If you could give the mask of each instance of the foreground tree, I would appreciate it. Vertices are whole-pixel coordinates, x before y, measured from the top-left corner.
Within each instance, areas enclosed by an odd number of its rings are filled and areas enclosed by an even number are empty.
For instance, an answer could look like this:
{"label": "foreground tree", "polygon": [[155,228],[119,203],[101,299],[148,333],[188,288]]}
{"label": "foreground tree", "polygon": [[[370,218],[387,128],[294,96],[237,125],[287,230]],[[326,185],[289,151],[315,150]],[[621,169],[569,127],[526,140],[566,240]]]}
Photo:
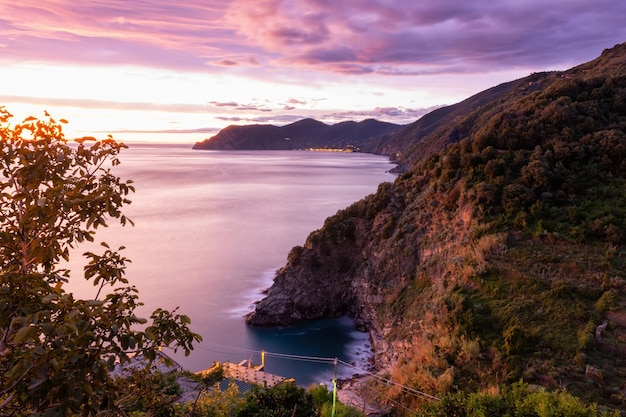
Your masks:
{"label": "foreground tree", "polygon": [[85,241],[93,241],[95,230],[114,218],[124,224],[130,221],[122,214],[121,208],[130,202],[126,196],[134,191],[131,181],[123,181],[111,173],[111,168],[119,164],[118,153],[127,146],[110,138],[100,141],[90,138],[79,139],[75,145],[68,144],[62,132],[63,119],[57,122],[46,113],[45,121],[30,117],[14,126],[10,125],[11,114],[0,106],[0,416],[31,415],[94,415],[102,410],[117,409],[118,392],[108,373],[115,364],[127,362],[133,354],[140,353],[153,360],[159,347],[170,345],[189,354],[200,337],[189,329],[189,317],[160,309],[152,314],[150,323],[135,314],[140,305],[136,290],[124,276],[127,259],[104,243],[104,253],[86,253],[85,279],[91,280],[97,288],[95,299],[79,300],[64,287],[71,274],[60,266],[70,257],[70,250]]}

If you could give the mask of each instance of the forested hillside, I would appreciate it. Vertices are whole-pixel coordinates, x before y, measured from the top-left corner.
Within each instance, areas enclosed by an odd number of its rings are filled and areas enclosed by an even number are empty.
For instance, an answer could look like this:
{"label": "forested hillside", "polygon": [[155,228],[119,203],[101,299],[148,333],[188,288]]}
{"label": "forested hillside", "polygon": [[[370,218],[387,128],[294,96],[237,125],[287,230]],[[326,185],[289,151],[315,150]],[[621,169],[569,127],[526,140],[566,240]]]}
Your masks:
{"label": "forested hillside", "polygon": [[[266,299],[260,302],[248,322],[258,325],[284,324],[305,319],[349,314],[361,328],[371,332],[376,367],[398,383],[438,396],[457,391],[497,393],[519,380],[551,389],[566,389],[584,401],[626,411],[626,143],[626,43],[605,51],[595,60],[563,72],[538,73],[509,84],[475,105],[465,107],[426,136],[415,135],[415,126],[409,126],[394,139],[405,146],[397,153],[408,170],[393,183],[381,184],[377,193],[337,213],[289,254],[288,263],[278,273]],[[389,397],[411,403],[406,392],[389,388]]]}

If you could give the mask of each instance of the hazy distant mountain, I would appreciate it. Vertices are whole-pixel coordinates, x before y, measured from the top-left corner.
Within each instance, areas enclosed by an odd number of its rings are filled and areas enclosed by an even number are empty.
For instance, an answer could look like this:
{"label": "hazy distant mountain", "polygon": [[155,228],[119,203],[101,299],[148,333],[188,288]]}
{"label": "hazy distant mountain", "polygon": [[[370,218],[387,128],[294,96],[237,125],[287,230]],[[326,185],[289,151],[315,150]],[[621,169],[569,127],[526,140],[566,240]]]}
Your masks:
{"label": "hazy distant mountain", "polygon": [[242,126],[232,125],[223,129],[216,135],[194,145],[192,149],[233,150],[288,150],[312,148],[359,148],[369,141],[401,130],[405,126],[369,119],[358,122],[350,121],[329,125],[313,119],[304,119],[288,125],[278,126],[261,124],[247,125]]}

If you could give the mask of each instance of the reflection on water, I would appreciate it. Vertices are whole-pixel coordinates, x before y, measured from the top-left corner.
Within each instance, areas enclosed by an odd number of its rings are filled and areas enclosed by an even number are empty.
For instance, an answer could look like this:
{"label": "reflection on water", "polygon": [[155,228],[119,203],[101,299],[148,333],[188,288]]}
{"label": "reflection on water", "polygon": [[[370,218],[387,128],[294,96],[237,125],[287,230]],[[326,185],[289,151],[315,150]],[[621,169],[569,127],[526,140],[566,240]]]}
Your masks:
{"label": "reflection on water", "polygon": [[[391,167],[386,158],[356,153],[320,153],[300,151],[195,151],[180,145],[135,145],[121,154],[122,164],[113,171],[122,178],[134,180],[137,191],[125,213],[135,222],[135,227],[109,227],[97,232],[96,241],[106,241],[113,247],[126,246],[125,255],[132,260],[127,273],[131,283],[137,286],[145,306],[141,313],[147,316],[155,307],[173,308],[180,305],[181,312],[191,317],[193,330],[203,335],[204,340],[189,357],[174,355],[181,364],[192,371],[209,367],[213,360],[239,362],[254,356],[259,350],[300,355],[336,357],[348,361],[355,360],[356,345],[367,344],[367,336],[354,331],[349,320],[323,321],[286,329],[251,329],[244,324],[243,315],[251,310],[252,303],[262,297],[261,290],[270,285],[274,270],[282,266],[291,247],[303,244],[308,234],[322,225],[325,218],[375,190],[379,183],[395,179],[387,171]],[[267,357],[267,372],[296,378],[303,385],[314,382],[329,371],[328,365]],[[91,297],[97,291],[87,283],[73,279],[71,288],[80,297]],[[83,265],[74,258],[71,266],[74,276],[79,276]],[[76,252],[81,253],[94,247],[82,247]]]}

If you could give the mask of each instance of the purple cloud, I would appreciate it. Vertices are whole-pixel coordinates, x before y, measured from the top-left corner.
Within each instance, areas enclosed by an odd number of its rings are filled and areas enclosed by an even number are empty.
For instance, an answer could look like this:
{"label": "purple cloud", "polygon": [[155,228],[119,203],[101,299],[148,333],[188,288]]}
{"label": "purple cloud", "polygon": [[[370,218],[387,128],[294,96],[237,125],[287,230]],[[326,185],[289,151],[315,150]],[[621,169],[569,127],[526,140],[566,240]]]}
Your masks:
{"label": "purple cloud", "polygon": [[0,2],[0,59],[15,62],[61,62],[85,65],[130,65],[193,71],[246,71],[254,76],[276,77],[302,67],[326,73],[400,75],[477,73],[518,68],[546,69],[556,66],[565,67],[596,57],[602,50],[626,39],[626,3],[622,0],[553,0],[549,2],[537,0],[476,0],[469,2],[454,0],[422,1],[382,0],[208,0],[204,2],[160,0],[118,0],[92,2],[23,0],[18,2]]}
{"label": "purple cloud", "polygon": [[334,112],[322,111],[308,111],[305,113],[290,114],[278,113],[266,116],[222,116],[216,117],[216,119],[233,123],[257,123],[281,125],[312,117],[325,123],[332,124],[348,120],[362,120],[372,118],[380,120],[392,121],[393,123],[406,124],[413,122],[422,116],[442,106],[433,106],[426,108],[381,107],[370,110],[352,111],[338,111]]}
{"label": "purple cloud", "polygon": [[[556,0],[549,2],[534,0],[472,1],[442,0],[435,2],[407,2],[403,0],[346,0],[339,2],[315,0],[235,0],[230,10],[229,23],[239,26],[239,32],[266,50],[283,55],[283,61],[334,71],[353,74],[379,72],[387,74],[482,71],[524,66],[544,67],[568,62],[578,62],[597,56],[602,49],[623,41],[626,37],[626,2],[619,0],[601,0],[594,2],[579,0]],[[390,71],[389,67],[401,68]]]}
{"label": "purple cloud", "polygon": [[212,101],[209,103],[217,107],[238,107],[239,105],[238,103],[234,102],[220,102]]}
{"label": "purple cloud", "polygon": [[347,111],[328,113],[320,116],[321,120],[328,122],[335,122],[347,120],[361,120],[371,118],[391,121],[400,124],[407,124],[412,122],[426,114],[443,106],[433,106],[425,108],[384,107],[380,107],[369,110],[355,111]]}

